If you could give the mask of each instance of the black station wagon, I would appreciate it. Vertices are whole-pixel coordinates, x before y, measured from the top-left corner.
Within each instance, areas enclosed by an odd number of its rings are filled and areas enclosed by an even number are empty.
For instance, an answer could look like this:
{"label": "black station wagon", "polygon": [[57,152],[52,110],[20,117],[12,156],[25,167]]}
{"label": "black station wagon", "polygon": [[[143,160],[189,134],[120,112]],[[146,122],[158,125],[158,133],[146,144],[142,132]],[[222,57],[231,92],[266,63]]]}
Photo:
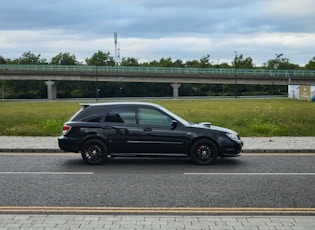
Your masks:
{"label": "black station wagon", "polygon": [[190,157],[196,164],[205,165],[211,164],[218,157],[233,157],[240,156],[243,143],[240,139],[237,133],[229,129],[211,125],[211,123],[207,122],[196,124],[187,121],[157,104],[137,102],[112,102],[110,103],[100,103],[84,105],[69,121],[64,124],[62,136],[58,138],[59,147],[63,150],[69,152],[80,152],[84,161],[89,164],[100,164],[113,157],[142,156],[157,156],[168,157],[166,156]]}

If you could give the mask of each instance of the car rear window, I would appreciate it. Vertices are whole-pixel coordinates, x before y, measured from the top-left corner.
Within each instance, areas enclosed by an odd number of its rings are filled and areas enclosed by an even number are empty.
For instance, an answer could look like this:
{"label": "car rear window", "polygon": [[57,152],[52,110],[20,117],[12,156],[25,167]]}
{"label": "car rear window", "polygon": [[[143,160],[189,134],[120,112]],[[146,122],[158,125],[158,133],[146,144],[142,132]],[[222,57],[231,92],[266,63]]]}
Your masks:
{"label": "car rear window", "polygon": [[77,121],[94,122],[100,122],[103,116],[104,118],[105,114],[105,110],[104,106],[89,106],[80,110],[71,120],[73,121]]}

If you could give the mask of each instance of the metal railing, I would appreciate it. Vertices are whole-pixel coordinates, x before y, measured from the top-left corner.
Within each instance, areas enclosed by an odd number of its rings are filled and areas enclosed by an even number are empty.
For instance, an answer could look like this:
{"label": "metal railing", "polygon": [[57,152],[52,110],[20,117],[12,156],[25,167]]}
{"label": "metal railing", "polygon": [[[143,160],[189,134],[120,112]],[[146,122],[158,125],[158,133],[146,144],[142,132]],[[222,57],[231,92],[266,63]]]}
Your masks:
{"label": "metal railing", "polygon": [[164,67],[147,67],[137,66],[133,67],[127,66],[98,66],[76,65],[8,65],[2,64],[0,67],[0,75],[2,71],[27,71],[50,72],[71,72],[104,73],[128,73],[151,74],[164,74],[171,75],[169,74],[192,75],[235,75],[260,76],[273,76],[275,77],[280,76],[293,77],[297,76],[310,77],[315,77],[315,70],[285,70],[263,69],[246,69],[224,68],[186,68]]}

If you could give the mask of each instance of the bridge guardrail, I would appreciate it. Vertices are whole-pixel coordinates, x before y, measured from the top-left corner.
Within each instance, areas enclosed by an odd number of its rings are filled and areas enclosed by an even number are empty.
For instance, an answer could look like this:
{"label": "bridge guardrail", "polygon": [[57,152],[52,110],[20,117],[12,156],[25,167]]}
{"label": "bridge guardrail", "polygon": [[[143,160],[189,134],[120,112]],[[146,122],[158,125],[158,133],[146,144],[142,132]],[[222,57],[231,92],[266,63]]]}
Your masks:
{"label": "bridge guardrail", "polygon": [[0,71],[41,71],[46,72],[79,72],[102,73],[119,73],[160,74],[170,74],[193,75],[230,75],[235,76],[235,75],[258,76],[265,76],[276,77],[280,76],[291,77],[296,77],[300,76],[307,77],[315,77],[315,71],[311,70],[285,70],[263,69],[246,69],[224,68],[186,68],[164,67],[147,67],[137,66],[133,67],[127,66],[98,66],[76,65],[10,65],[2,64],[0,67]]}

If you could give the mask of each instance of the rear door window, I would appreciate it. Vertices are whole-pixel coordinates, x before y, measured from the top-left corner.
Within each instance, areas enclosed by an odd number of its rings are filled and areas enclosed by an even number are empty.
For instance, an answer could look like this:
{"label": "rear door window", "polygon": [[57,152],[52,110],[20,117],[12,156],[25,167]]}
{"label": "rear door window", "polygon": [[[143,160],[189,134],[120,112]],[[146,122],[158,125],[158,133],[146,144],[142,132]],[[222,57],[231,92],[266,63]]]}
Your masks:
{"label": "rear door window", "polygon": [[135,108],[131,107],[123,107],[119,108],[116,108],[112,110],[106,115],[105,122],[121,123],[126,124],[136,124]]}

